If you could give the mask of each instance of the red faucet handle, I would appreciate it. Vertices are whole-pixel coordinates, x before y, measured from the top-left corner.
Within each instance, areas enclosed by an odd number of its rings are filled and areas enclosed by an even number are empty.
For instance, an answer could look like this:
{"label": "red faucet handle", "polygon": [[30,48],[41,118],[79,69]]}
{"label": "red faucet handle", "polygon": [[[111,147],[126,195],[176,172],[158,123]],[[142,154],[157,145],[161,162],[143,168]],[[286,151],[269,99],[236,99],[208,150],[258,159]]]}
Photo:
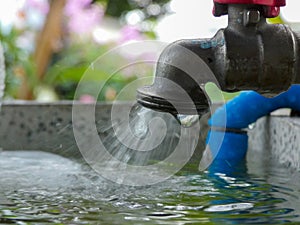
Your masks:
{"label": "red faucet handle", "polygon": [[286,4],[286,0],[215,0],[213,1],[222,4],[254,4],[259,5],[274,6],[278,7],[287,5]]}
{"label": "red faucet handle", "polygon": [[268,18],[272,18],[278,16],[280,12],[280,7],[285,6],[286,4],[286,0],[214,0],[214,5],[213,14],[216,16],[226,15],[228,13],[227,10],[227,5],[230,4],[249,4],[260,5],[264,6],[264,17]]}

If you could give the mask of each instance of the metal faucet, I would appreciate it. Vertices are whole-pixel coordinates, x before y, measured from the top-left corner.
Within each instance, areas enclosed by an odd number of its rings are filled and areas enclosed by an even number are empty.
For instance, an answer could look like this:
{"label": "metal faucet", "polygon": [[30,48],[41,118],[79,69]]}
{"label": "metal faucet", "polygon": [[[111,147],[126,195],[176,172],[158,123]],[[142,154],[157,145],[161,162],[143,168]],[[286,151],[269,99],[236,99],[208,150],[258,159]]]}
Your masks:
{"label": "metal faucet", "polygon": [[[209,81],[216,82],[221,90],[229,92],[234,92],[242,90],[253,90],[266,95],[275,95],[286,90],[293,84],[300,82],[300,35],[292,31],[287,25],[279,24],[268,24],[266,18],[278,17],[281,6],[285,6],[285,0],[214,0],[214,8],[213,13],[216,17],[228,14],[228,26],[224,29],[220,29],[212,39],[202,39],[180,40],[173,43],[166,47],[160,56],[156,69],[156,74],[152,86],[145,86],[137,90],[137,102],[146,107],[175,114],[203,114],[209,108],[209,101],[201,86]],[[201,61],[193,60],[194,56],[200,57]],[[186,101],[186,93],[192,101]],[[185,93],[179,90],[176,85],[182,88]],[[175,86],[164,80],[171,81]],[[178,64],[186,68],[182,69]]]}

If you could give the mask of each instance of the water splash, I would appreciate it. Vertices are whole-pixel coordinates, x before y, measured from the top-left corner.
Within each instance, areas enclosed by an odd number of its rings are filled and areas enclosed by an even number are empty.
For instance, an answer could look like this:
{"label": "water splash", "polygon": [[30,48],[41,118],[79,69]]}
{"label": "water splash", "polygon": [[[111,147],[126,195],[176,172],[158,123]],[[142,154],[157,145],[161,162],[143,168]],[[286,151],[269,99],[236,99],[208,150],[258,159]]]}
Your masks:
{"label": "water splash", "polygon": [[106,128],[99,132],[103,142],[106,148],[113,157],[124,163],[134,165],[149,165],[155,161],[163,159],[173,152],[176,146],[181,133],[180,125],[172,115],[167,113],[163,113],[151,110],[137,105],[132,110],[130,114],[129,125],[127,124],[128,120],[114,121],[112,123],[108,123]]}
{"label": "water splash", "polygon": [[[121,118],[116,116],[114,120],[107,120],[106,125],[102,125],[98,130],[98,134],[97,138],[100,138],[101,145],[94,144],[94,148],[88,148],[86,152],[82,151],[88,163],[100,174],[107,179],[120,184],[124,184],[134,186],[140,186],[154,184],[161,182],[180,171],[193,158],[199,137],[199,125],[197,122],[194,127],[184,128],[173,115],[145,108],[139,105],[135,105],[129,111],[128,115]],[[119,111],[114,112],[119,114]]]}
{"label": "water splash", "polygon": [[118,104],[113,104],[110,111],[110,118],[100,121],[96,121],[96,124],[101,124],[100,127],[95,126],[95,116],[90,113],[89,119],[84,122],[92,128],[87,132],[83,132],[80,124],[81,118],[76,116],[81,113],[73,106],[73,120],[77,123],[73,127],[74,134],[78,145],[77,145],[87,164],[104,177],[111,181],[126,185],[137,186],[152,185],[164,181],[181,170],[193,157],[199,139],[200,127],[199,122],[190,128],[185,128],[179,124],[177,119],[173,115],[144,108],[138,104],[127,107],[122,112]]}
{"label": "water splash", "polygon": [[0,109],[1,111],[2,102],[4,94],[5,86],[5,71],[4,54],[2,45],[0,42]]}

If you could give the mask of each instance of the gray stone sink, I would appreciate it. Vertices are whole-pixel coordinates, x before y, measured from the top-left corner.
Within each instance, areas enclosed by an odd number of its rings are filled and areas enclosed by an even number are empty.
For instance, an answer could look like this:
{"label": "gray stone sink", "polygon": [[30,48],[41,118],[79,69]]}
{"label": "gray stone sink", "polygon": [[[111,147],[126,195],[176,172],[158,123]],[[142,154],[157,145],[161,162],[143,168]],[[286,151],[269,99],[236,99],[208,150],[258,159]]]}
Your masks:
{"label": "gray stone sink", "polygon": [[[77,147],[73,132],[72,113],[72,101],[62,101],[54,103],[22,102],[24,101],[11,101],[3,103],[0,115],[0,148],[3,150],[39,150],[53,153],[69,157],[81,158],[81,154]],[[248,155],[253,160],[262,156],[273,159],[279,163],[295,169],[300,169],[300,119],[284,116],[269,116],[260,119],[252,130],[249,131],[249,148]],[[105,129],[105,124],[110,120],[111,108],[111,104],[100,104],[96,104],[96,109],[95,118],[98,130]],[[80,115],[82,127],[82,132],[88,132],[89,127],[84,125],[87,118],[86,112],[87,108],[87,104],[75,103],[82,108],[82,114]],[[129,103],[125,102],[114,106],[118,108],[120,119],[125,115],[121,112],[126,112],[131,106]]]}

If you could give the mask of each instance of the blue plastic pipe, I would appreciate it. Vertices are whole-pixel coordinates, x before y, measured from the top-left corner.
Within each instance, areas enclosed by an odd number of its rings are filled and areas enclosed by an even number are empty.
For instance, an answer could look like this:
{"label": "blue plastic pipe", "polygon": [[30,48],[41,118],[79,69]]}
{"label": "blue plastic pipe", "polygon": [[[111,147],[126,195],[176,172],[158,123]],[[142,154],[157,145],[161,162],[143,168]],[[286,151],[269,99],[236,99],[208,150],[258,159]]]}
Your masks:
{"label": "blue plastic pipe", "polygon": [[269,98],[263,96],[254,91],[247,91],[243,92],[238,96],[231,100],[221,107],[217,109],[208,122],[212,129],[210,131],[207,136],[206,142],[211,152],[214,159],[213,163],[210,165],[209,170],[214,171],[226,171],[238,164],[245,159],[248,147],[248,137],[246,132],[243,132],[243,130],[260,118],[268,114],[277,109],[284,108],[289,108],[300,112],[300,85],[292,85],[289,90],[275,97]]}

